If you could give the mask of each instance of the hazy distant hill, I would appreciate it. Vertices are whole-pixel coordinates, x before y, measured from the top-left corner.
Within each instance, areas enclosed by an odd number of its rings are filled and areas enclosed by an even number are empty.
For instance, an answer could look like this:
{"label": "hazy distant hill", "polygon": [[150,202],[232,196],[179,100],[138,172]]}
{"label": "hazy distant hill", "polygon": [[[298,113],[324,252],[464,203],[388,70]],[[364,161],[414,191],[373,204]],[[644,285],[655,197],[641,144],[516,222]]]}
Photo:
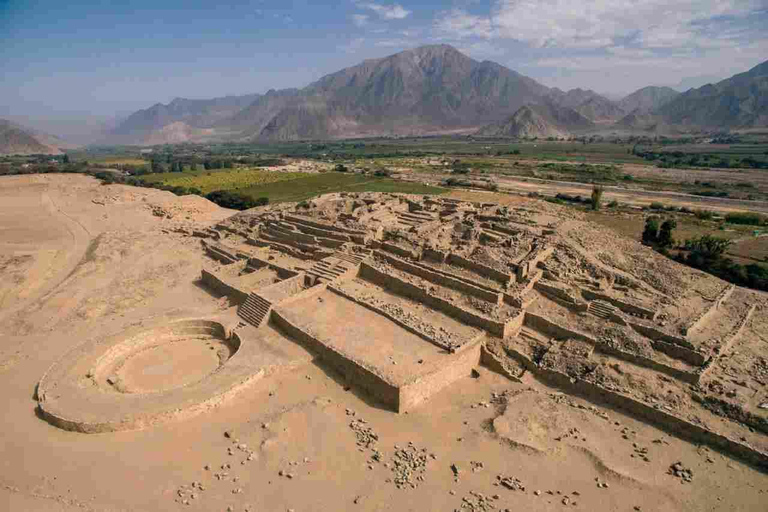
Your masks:
{"label": "hazy distant hill", "polygon": [[681,94],[677,91],[668,87],[649,86],[640,89],[623,98],[618,104],[627,114],[637,110],[650,112],[660,107]]}
{"label": "hazy distant hill", "polygon": [[548,102],[552,104],[573,109],[592,121],[598,123],[614,122],[624,116],[626,112],[615,102],[593,91],[578,88],[564,92],[556,88],[552,88],[547,98]]}
{"label": "hazy distant hill", "polygon": [[140,110],[134,113],[122,122],[107,135],[105,142],[116,144],[139,144],[146,143],[152,136],[153,132],[160,130],[169,125],[180,122],[192,128],[207,128],[231,117],[258,98],[259,94],[240,96],[230,96],[204,100],[193,100],[181,98],[177,98],[166,105],[158,103],[147,109]]}
{"label": "hazy distant hill", "polygon": [[16,123],[4,119],[0,119],[0,154],[60,154],[62,149],[69,149],[74,146],[67,143],[57,137],[24,127]]}
{"label": "hazy distant hill", "polygon": [[735,75],[728,79],[684,92],[655,111],[669,124],[689,127],[714,128],[726,128],[768,126],[768,60],[746,72]]}
{"label": "hazy distant hill", "polygon": [[524,105],[509,118],[502,122],[486,126],[478,131],[476,135],[486,137],[537,138],[569,138],[576,132],[593,129],[596,125],[590,120],[572,108],[548,104]]}

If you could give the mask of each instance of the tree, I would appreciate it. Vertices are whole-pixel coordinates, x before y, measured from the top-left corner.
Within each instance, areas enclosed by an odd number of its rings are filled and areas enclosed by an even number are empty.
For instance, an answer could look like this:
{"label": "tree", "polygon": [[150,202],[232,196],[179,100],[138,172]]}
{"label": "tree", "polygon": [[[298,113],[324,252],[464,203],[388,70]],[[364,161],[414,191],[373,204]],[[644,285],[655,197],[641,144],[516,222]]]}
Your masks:
{"label": "tree", "polygon": [[674,246],[674,240],[672,234],[673,230],[677,227],[677,222],[673,219],[668,219],[662,223],[658,236],[657,243],[660,246],[666,248]]}
{"label": "tree", "polygon": [[593,188],[591,198],[591,204],[592,210],[596,211],[600,210],[603,195],[604,191],[604,187],[600,185],[594,185]]}
{"label": "tree", "polygon": [[68,154],[65,153],[63,156],[62,161],[63,164],[68,164],[70,163],[70,159]]}
{"label": "tree", "polygon": [[659,218],[656,216],[649,216],[646,220],[644,230],[642,234],[642,242],[647,245],[652,245],[656,243],[658,239],[659,227]]}

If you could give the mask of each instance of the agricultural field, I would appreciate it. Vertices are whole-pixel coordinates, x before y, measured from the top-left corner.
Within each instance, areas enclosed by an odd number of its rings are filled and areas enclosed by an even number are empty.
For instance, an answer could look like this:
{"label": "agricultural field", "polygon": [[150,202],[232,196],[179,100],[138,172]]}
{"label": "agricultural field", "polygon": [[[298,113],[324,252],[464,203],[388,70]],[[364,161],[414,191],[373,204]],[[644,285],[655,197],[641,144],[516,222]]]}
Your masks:
{"label": "agricultural field", "polygon": [[264,197],[268,198],[270,203],[300,201],[307,200],[322,194],[336,192],[383,192],[431,195],[444,193],[446,189],[412,182],[397,181],[392,179],[365,175],[330,172],[328,173],[312,174],[290,181],[278,181],[238,190],[238,193],[244,194],[256,199]]}
{"label": "agricultural field", "polygon": [[189,189],[196,188],[204,194],[217,190],[239,191],[272,183],[291,181],[312,176],[308,173],[296,172],[286,172],[260,169],[242,168],[232,169],[186,171],[179,173],[166,173],[146,175],[141,179],[148,183],[158,183],[169,186],[182,187]]}

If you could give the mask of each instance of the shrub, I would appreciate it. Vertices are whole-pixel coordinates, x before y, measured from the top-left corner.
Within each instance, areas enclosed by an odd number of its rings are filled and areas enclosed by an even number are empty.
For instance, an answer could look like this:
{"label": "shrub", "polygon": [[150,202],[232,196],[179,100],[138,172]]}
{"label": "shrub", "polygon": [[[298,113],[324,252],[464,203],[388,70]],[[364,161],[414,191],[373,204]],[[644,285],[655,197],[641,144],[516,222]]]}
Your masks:
{"label": "shrub", "polygon": [[731,213],[728,213],[725,217],[726,222],[734,224],[749,225],[763,225],[766,221],[765,217],[761,215],[756,213],[746,212],[735,212]]}
{"label": "shrub", "polygon": [[[240,210],[245,210],[257,206],[257,202],[248,196],[224,190],[217,191],[214,191],[206,195],[205,198],[211,201],[222,207]],[[267,198],[259,198],[263,200]]]}
{"label": "shrub", "polygon": [[659,218],[656,216],[649,216],[646,220],[644,230],[642,234],[642,243],[649,245],[655,244],[658,239],[659,225]]}
{"label": "shrub", "polygon": [[600,210],[602,202],[602,198],[604,193],[604,187],[599,185],[594,185],[591,196],[591,206],[592,210],[596,211]]}
{"label": "shrub", "polygon": [[673,230],[677,227],[677,222],[673,219],[668,219],[662,223],[662,224],[658,234],[657,244],[663,248],[668,248],[674,246],[674,239],[672,235]]}
{"label": "shrub", "polygon": [[665,210],[666,208],[664,204],[659,202],[652,202],[649,207],[649,209],[654,210]]}
{"label": "shrub", "polygon": [[713,219],[714,215],[714,212],[707,210],[696,210],[695,209],[694,214],[698,219],[703,220],[709,220]]}

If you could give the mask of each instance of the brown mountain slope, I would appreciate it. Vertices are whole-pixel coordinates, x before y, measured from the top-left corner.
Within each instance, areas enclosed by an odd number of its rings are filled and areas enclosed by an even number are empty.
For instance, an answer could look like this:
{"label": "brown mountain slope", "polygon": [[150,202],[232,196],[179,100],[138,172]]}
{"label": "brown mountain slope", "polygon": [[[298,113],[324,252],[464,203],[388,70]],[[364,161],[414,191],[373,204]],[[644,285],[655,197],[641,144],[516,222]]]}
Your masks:
{"label": "brown mountain slope", "polygon": [[672,88],[666,87],[649,86],[640,89],[624,97],[618,104],[625,112],[630,113],[638,109],[645,112],[650,112],[662,106],[681,94]]}
{"label": "brown mountain slope", "polygon": [[576,132],[587,130],[595,127],[594,123],[573,109],[549,104],[540,105],[524,105],[509,118],[501,123],[494,124],[484,127],[477,132],[477,136],[490,137],[535,138],[566,138],[571,136]]}
{"label": "brown mountain slope", "polygon": [[667,123],[676,125],[717,129],[728,128],[768,126],[768,60],[744,73],[738,74],[728,79],[683,93],[659,108],[656,112],[662,116]]}
{"label": "brown mountain slope", "polygon": [[31,130],[23,128],[16,124],[6,120],[0,119],[0,154],[10,155],[15,154],[60,154],[61,152],[57,147],[46,144]]}

